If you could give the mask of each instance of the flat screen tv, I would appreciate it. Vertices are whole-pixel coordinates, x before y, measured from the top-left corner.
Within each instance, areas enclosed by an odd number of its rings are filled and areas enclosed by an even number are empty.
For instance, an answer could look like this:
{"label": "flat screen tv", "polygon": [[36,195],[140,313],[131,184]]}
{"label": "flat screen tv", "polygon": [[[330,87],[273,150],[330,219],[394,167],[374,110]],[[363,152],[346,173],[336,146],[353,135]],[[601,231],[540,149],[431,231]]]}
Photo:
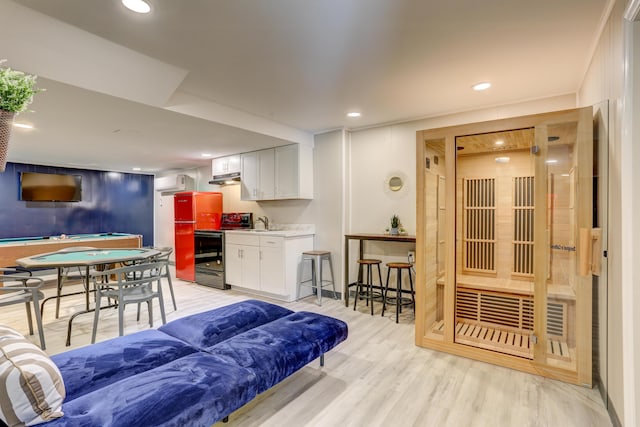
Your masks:
{"label": "flat screen tv", "polygon": [[27,201],[43,201],[74,202],[81,201],[82,192],[81,189],[82,178],[80,175],[37,173],[31,172],[20,172],[20,200]]}

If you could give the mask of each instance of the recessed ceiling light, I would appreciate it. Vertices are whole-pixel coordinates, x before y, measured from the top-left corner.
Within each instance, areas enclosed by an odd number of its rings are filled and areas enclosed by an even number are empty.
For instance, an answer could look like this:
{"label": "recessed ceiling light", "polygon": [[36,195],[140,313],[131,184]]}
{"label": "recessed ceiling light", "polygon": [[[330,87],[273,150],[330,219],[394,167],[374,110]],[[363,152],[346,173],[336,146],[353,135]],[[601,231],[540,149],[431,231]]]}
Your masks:
{"label": "recessed ceiling light", "polygon": [[347,116],[351,118],[356,118],[361,117],[361,113],[359,112],[351,112],[347,113]]}
{"label": "recessed ceiling light", "polygon": [[33,129],[33,126],[28,124],[22,123],[18,123],[14,122],[13,125],[15,127],[27,129]]}
{"label": "recessed ceiling light", "polygon": [[496,157],[495,160],[496,163],[500,163],[504,164],[505,163],[509,163],[510,159],[511,158],[504,156],[506,157]]}
{"label": "recessed ceiling light", "polygon": [[143,0],[122,0],[122,4],[129,9],[137,13],[149,13],[151,9],[149,4]]}
{"label": "recessed ceiling light", "polygon": [[135,171],[141,171],[141,168],[139,167],[133,167],[132,170]]}
{"label": "recessed ceiling light", "polygon": [[478,91],[482,91],[490,88],[491,87],[491,83],[487,82],[482,82],[475,84],[471,87],[475,90]]}
{"label": "recessed ceiling light", "polygon": [[548,164],[554,164],[558,163],[558,160],[554,159],[550,159],[545,162]]}
{"label": "recessed ceiling light", "polygon": [[212,154],[208,153],[202,153],[201,156],[207,158],[212,157]]}
{"label": "recessed ceiling light", "polygon": [[501,146],[504,145],[504,141],[502,140],[498,140],[493,143],[497,146]]}

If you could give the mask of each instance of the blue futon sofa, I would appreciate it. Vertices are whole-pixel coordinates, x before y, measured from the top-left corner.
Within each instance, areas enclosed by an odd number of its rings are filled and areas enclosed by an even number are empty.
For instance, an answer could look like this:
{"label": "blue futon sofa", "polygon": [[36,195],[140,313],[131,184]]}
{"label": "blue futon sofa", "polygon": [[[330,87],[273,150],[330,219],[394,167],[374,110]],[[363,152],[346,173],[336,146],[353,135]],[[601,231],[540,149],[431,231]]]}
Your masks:
{"label": "blue futon sofa", "polygon": [[69,426],[209,426],[222,419],[260,394],[319,357],[347,338],[347,325],[340,320],[310,312],[294,312],[283,307],[255,300],[249,300],[172,321],[156,330],[147,330],[52,356],[64,379],[66,395],[62,408],[64,416],[43,424],[48,427]]}

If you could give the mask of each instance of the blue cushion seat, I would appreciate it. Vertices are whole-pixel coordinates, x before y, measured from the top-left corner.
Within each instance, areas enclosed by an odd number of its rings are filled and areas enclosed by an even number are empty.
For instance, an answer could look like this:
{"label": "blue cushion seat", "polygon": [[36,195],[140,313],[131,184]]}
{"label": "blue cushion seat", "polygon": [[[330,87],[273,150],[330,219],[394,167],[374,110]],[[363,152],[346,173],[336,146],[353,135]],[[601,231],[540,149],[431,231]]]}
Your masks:
{"label": "blue cushion seat", "polygon": [[204,353],[195,353],[150,370],[121,380],[65,403],[62,408],[64,416],[46,424],[49,427],[58,426],[73,427],[90,426],[113,427],[156,426],[172,426],[209,427],[254,398],[257,394],[255,376],[251,371],[233,364],[226,364]]}
{"label": "blue cushion seat", "polygon": [[242,333],[213,346],[203,350],[227,363],[234,364],[249,369],[254,373],[258,383],[257,387],[258,393],[262,393],[320,356],[347,338],[347,324],[337,319],[310,312],[297,312],[290,315]]}
{"label": "blue cushion seat", "polygon": [[256,327],[293,313],[292,311],[280,306],[256,300],[247,300],[200,313],[184,317],[170,322],[160,327],[160,331],[182,340],[199,349],[210,347],[231,337]]}
{"label": "blue cushion seat", "polygon": [[66,403],[80,396],[128,377],[154,368],[195,352],[194,348],[186,343],[156,330],[146,330],[72,350],[52,356],[51,358],[61,371],[66,390]]}

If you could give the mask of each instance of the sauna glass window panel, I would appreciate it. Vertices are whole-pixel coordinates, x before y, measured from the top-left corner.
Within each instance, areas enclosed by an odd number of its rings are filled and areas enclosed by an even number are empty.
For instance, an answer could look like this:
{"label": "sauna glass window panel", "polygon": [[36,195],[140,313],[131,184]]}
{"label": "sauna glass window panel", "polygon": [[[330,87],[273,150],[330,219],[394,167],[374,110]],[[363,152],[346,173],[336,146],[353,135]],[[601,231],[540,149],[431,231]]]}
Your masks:
{"label": "sauna glass window panel", "polygon": [[[445,200],[446,190],[446,175],[447,157],[445,151],[445,139],[440,139],[425,141],[425,165],[427,164],[426,159],[430,159],[429,168],[425,169],[424,184],[424,198],[425,202],[424,221],[424,244],[425,252],[424,263],[425,281],[422,285],[426,291],[425,304],[425,310],[427,333],[431,339],[444,340],[444,302],[446,246],[446,227],[447,209]],[[437,162],[432,160],[438,158]]]}
{"label": "sauna glass window panel", "polygon": [[584,194],[582,200],[579,195],[580,188],[577,184],[579,165],[579,151],[591,149],[577,145],[577,123],[569,122],[549,126],[547,130],[549,135],[546,158],[541,160],[545,162],[546,176],[546,223],[549,242],[548,249],[548,262],[546,284],[546,349],[547,363],[559,367],[574,370],[577,362],[576,355],[577,343],[575,333],[577,329],[576,320],[576,283],[579,283],[577,250],[579,229],[577,223],[581,207],[586,213],[592,206],[591,193]]}
{"label": "sauna glass window panel", "polygon": [[438,273],[438,277],[444,277],[445,271],[445,224],[446,218],[445,197],[446,181],[444,176],[439,176],[438,185],[438,219],[437,223],[438,231],[437,229],[438,239],[437,257]]}
{"label": "sauna glass window panel", "polygon": [[495,248],[496,242],[495,219],[496,213],[495,178],[463,178],[463,195],[464,199],[463,212],[463,269],[467,272],[495,273]]}
{"label": "sauna glass window panel", "polygon": [[512,274],[529,277],[533,277],[534,269],[534,216],[535,212],[534,195],[534,176],[526,176],[522,177],[513,177],[513,253]]}

